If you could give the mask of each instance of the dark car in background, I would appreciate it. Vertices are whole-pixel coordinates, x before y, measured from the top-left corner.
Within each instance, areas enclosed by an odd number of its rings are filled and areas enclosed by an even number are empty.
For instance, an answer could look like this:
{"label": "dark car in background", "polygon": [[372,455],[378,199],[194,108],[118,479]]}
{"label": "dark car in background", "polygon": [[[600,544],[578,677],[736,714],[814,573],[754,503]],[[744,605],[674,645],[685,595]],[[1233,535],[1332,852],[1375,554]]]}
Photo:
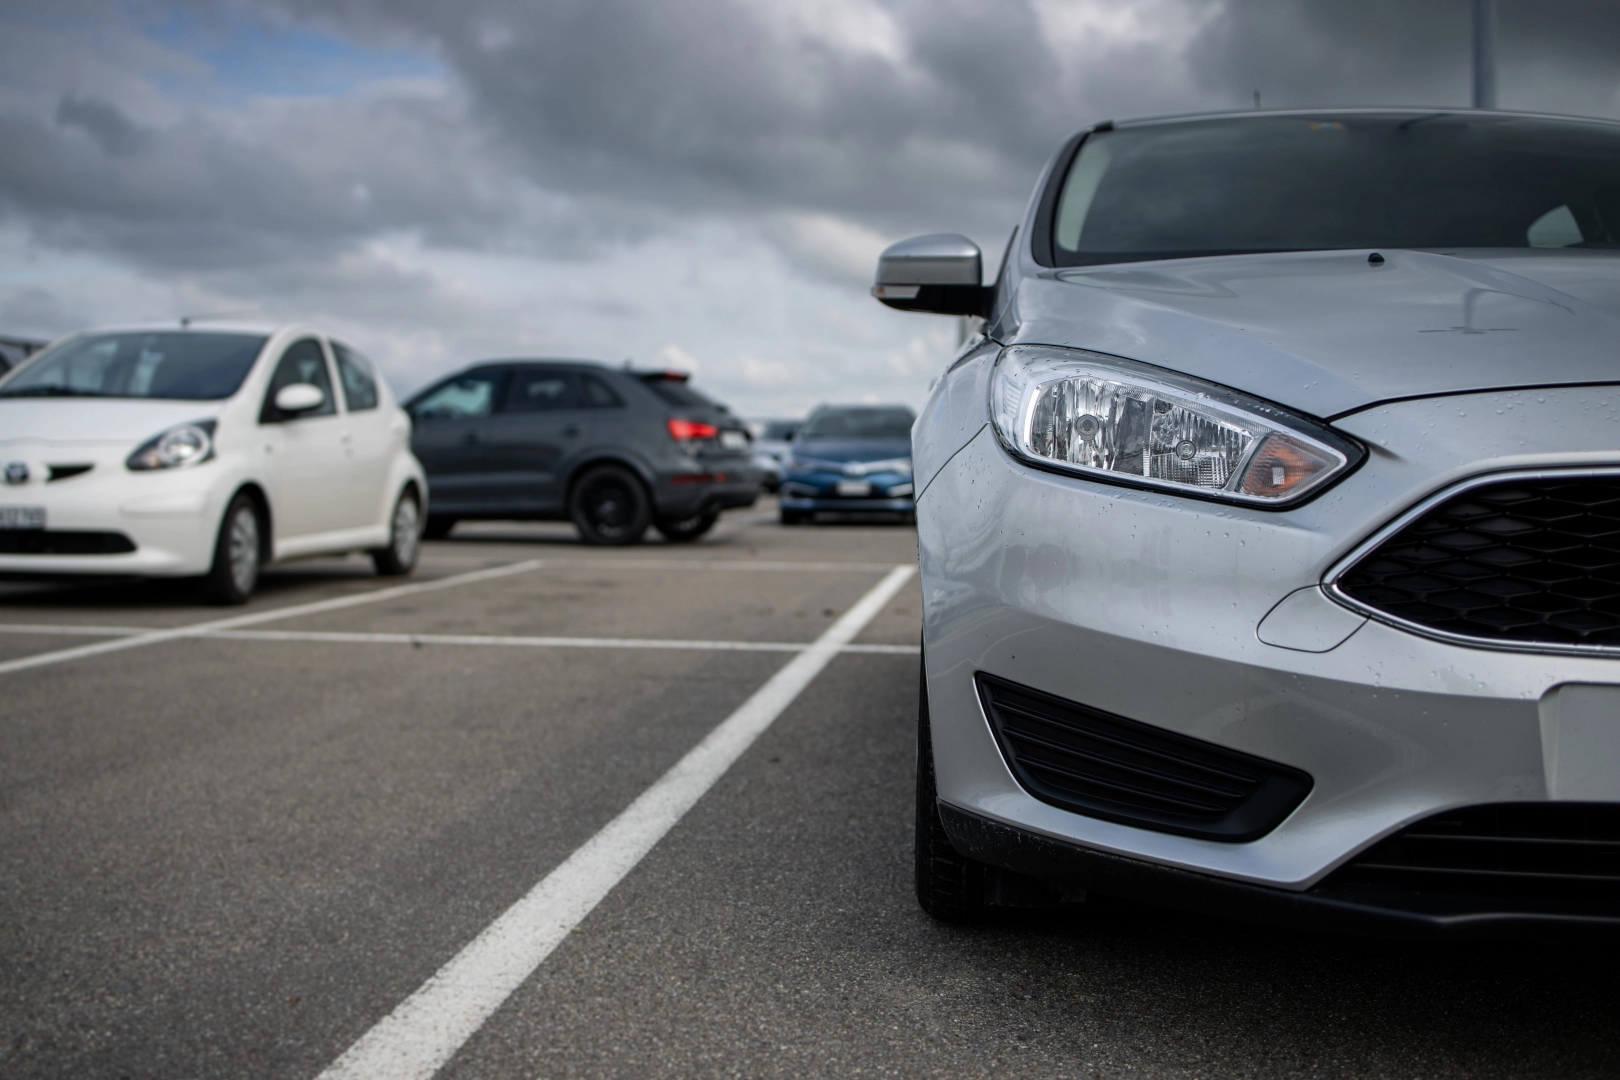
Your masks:
{"label": "dark car in background", "polygon": [[910,434],[915,415],[904,406],[820,406],[796,430],[784,467],[780,487],[780,522],[786,526],[810,520],[818,512],[888,512],[911,516],[915,513]]}
{"label": "dark car in background", "polygon": [[414,425],[412,448],[428,474],[432,500],[425,535],[442,539],[460,520],[495,519],[572,520],[586,544],[638,543],[651,525],[671,541],[691,541],[710,530],[723,509],[753,505],[761,485],[746,428],[728,409],[691,388],[684,373],[623,371],[584,361],[506,360],[480,363],[426,388],[406,404]]}

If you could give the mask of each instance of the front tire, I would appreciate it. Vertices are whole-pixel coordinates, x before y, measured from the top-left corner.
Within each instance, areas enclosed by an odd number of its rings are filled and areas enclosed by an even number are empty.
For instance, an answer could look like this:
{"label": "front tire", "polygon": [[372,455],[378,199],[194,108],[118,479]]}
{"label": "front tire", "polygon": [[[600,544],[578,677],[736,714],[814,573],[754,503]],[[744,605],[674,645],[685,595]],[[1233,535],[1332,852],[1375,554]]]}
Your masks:
{"label": "front tire", "polygon": [[262,523],[256,503],[246,492],[239,492],[231,500],[222,519],[214,550],[211,568],[202,581],[203,592],[210,601],[223,605],[239,605],[245,603],[254,592],[261,567],[262,545]]}
{"label": "front tire", "polygon": [[388,547],[373,550],[371,554],[377,573],[383,576],[403,576],[411,573],[419,556],[422,525],[419,505],[414,491],[406,490],[399,497],[390,520],[390,534]]}
{"label": "front tire", "polygon": [[650,500],[639,478],[625,468],[613,465],[600,465],[586,471],[575,484],[569,498],[569,513],[583,542],[589,545],[612,546],[632,545],[641,541],[651,522]]}
{"label": "front tire", "polygon": [[941,921],[962,924],[980,923],[985,920],[986,865],[960,855],[950,842],[938,810],[925,669],[919,687],[915,837],[914,842],[914,879],[918,903],[928,914]]}
{"label": "front tire", "polygon": [[810,519],[809,513],[802,511],[781,509],[779,513],[779,523],[784,526],[790,526],[801,525]]}
{"label": "front tire", "polygon": [[708,510],[685,519],[660,519],[654,523],[657,529],[667,541],[679,543],[695,541],[710,530],[718,520],[719,510]]}

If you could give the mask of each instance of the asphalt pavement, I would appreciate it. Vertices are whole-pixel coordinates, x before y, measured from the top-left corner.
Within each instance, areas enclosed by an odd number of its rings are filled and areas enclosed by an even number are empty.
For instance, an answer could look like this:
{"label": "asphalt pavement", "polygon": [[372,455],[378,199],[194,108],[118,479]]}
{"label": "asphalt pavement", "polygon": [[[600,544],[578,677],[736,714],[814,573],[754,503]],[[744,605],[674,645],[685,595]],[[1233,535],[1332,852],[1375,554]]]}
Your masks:
{"label": "asphalt pavement", "polygon": [[1418,945],[1291,933],[1121,905],[1016,917],[971,930],[934,924],[910,897],[910,834],[920,606],[912,529],[888,523],[779,527],[766,507],[731,513],[699,544],[588,550],[559,525],[485,524],[429,544],[414,578],[377,579],[362,558],[311,561],[272,571],[247,609],[207,608],[165,583],[0,584],[0,1077],[625,1076],[1592,1077],[1620,1075],[1616,950],[1526,944]]}

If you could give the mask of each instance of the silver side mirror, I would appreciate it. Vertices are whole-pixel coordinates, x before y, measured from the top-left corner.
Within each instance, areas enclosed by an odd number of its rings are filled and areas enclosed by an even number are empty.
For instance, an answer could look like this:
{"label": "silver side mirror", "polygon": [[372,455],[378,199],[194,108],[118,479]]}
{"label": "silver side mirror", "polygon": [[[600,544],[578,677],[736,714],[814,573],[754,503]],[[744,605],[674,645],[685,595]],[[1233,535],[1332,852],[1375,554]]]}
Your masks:
{"label": "silver side mirror", "polygon": [[890,246],[880,257],[872,295],[886,305],[901,310],[988,317],[993,290],[982,285],[982,256],[979,247],[967,237],[956,234],[933,234],[905,240]]}
{"label": "silver side mirror", "polygon": [[277,409],[285,413],[302,413],[318,408],[325,403],[325,394],[318,386],[306,383],[297,383],[283,387],[276,395],[274,402]]}

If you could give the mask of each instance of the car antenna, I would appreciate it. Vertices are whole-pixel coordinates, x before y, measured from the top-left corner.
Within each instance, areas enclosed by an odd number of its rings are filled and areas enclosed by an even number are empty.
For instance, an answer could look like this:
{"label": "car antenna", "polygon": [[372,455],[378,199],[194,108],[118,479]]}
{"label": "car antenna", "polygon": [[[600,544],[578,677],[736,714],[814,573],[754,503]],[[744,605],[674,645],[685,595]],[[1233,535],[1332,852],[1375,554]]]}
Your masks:
{"label": "car antenna", "polygon": [[193,315],[182,315],[179,319],[179,325],[183,328],[187,328],[195,321],[212,321],[253,317],[256,313],[248,311],[235,311]]}

